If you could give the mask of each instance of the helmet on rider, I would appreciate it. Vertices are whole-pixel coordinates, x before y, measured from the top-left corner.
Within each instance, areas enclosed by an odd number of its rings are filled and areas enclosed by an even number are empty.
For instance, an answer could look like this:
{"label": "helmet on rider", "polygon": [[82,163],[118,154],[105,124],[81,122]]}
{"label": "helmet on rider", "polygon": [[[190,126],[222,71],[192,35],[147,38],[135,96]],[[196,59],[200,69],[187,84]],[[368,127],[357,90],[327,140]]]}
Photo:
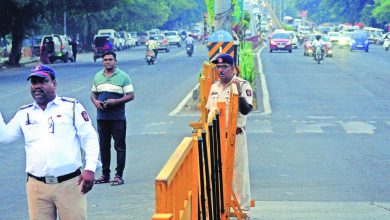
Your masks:
{"label": "helmet on rider", "polygon": [[316,38],[318,40],[322,39],[321,38],[321,35],[316,35],[315,39]]}
{"label": "helmet on rider", "polygon": [[149,39],[151,40],[154,40],[154,37],[152,36],[151,35]]}

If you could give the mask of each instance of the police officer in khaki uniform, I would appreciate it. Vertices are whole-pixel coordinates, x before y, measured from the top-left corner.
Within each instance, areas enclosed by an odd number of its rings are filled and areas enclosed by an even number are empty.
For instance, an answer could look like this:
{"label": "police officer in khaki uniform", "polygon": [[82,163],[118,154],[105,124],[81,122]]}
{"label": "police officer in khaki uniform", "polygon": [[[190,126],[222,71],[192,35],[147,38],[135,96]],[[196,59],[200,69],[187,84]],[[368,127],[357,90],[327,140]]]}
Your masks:
{"label": "police officer in khaki uniform", "polygon": [[[241,207],[246,215],[246,218],[249,219],[250,211],[250,185],[249,172],[248,155],[246,135],[245,127],[248,113],[252,111],[252,89],[249,82],[234,75],[234,58],[228,54],[220,54],[212,63],[216,64],[215,68],[218,73],[219,81],[215,82],[211,87],[206,107],[211,112],[215,110],[218,102],[222,101],[226,101],[226,108],[229,109],[230,95],[230,87],[233,83],[237,85],[239,96],[239,106],[237,120],[237,125],[235,145],[234,173],[233,178],[233,190]],[[226,115],[228,117],[228,111]]]}
{"label": "police officer in khaki uniform", "polygon": [[[77,100],[56,95],[57,83],[54,70],[48,66],[38,65],[31,72],[28,78],[31,82],[30,89],[34,103],[21,107],[9,123],[5,124],[0,112],[0,143],[9,143],[23,136],[25,141],[26,163],[26,170],[28,177],[26,184],[27,197],[30,219],[49,220],[56,220],[58,215],[61,220],[87,219],[86,193],[92,189],[94,182],[94,175],[96,168],[100,166],[98,137],[84,108]],[[81,151],[85,152],[85,165],[83,170],[79,169],[83,166]]]}

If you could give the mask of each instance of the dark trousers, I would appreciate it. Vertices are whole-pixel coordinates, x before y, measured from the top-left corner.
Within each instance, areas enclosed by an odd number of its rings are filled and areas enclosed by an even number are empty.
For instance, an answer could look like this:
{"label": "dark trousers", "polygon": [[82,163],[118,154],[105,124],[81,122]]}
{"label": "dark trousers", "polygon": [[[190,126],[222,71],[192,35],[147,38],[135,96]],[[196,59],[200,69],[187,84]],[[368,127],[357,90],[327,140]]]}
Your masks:
{"label": "dark trousers", "polygon": [[155,54],[155,58],[157,58],[158,50],[157,49],[153,49],[153,50]]}
{"label": "dark trousers", "polygon": [[123,171],[125,166],[126,152],[126,144],[125,140],[126,136],[126,120],[98,120],[97,123],[99,137],[100,153],[101,153],[102,171],[103,175],[108,176],[110,175],[111,148],[111,137],[114,141],[114,147],[117,153],[117,160],[116,175],[121,176],[123,175]]}

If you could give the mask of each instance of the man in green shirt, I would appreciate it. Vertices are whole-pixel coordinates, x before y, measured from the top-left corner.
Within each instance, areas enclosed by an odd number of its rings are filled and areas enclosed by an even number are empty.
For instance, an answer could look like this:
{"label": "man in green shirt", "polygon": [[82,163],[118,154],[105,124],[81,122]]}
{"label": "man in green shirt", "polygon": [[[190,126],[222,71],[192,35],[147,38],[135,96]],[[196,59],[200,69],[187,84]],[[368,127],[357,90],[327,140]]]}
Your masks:
{"label": "man in green shirt", "polygon": [[97,124],[102,165],[102,176],[95,180],[96,184],[106,183],[110,182],[111,136],[114,140],[114,147],[117,153],[117,164],[115,178],[111,181],[111,185],[122,185],[124,182],[122,177],[125,165],[126,153],[126,141],[125,143],[126,131],[125,104],[126,103],[134,99],[134,91],[131,79],[125,72],[116,67],[116,55],[114,51],[109,51],[102,54],[104,69],[98,72],[95,76],[92,88],[91,99],[97,110]]}

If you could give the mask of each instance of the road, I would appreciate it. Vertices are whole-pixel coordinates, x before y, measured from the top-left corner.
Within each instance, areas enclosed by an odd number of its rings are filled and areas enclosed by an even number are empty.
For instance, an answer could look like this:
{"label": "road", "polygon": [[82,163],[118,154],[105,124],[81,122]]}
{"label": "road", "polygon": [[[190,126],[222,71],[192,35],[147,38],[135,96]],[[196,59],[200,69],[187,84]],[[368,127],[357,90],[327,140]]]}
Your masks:
{"label": "road", "polygon": [[258,204],[254,211],[256,219],[390,219],[390,181],[389,159],[390,107],[390,77],[387,70],[389,63],[390,55],[378,46],[372,46],[368,53],[335,48],[334,57],[325,59],[321,64],[315,63],[312,57],[303,57],[303,49],[293,50],[293,53],[279,52],[270,53],[268,48],[262,51],[261,57],[270,99],[270,114],[251,117],[248,124],[252,195]]}
{"label": "road", "polygon": [[[252,196],[257,202],[252,214],[252,219],[390,219],[389,147],[390,115],[389,110],[390,96],[388,68],[390,54],[386,53],[379,47],[372,47],[369,53],[344,50],[336,50],[335,55],[318,65],[309,57],[304,57],[301,48],[289,53],[271,53],[266,49],[260,53],[264,80],[257,85],[258,95],[259,110],[251,113],[247,124]],[[155,199],[154,179],[182,138],[191,135],[188,122],[197,120],[200,116],[183,114],[168,116],[196,85],[202,62],[207,59],[207,49],[198,44],[193,57],[186,57],[184,48],[171,47],[171,53],[160,53],[157,63],[148,67],[143,59],[145,51],[140,47],[126,51],[118,52],[118,66],[129,73],[134,82],[135,100],[126,106],[128,124],[127,141],[128,151],[125,172],[125,185],[114,187],[107,185],[96,185],[88,195],[88,207],[89,219],[103,220],[120,219],[150,219],[154,211]],[[24,157],[23,140],[1,146],[0,160],[2,164],[0,184],[2,188],[0,198],[0,219],[28,219],[27,205],[25,191]],[[58,63],[52,65],[58,76],[58,94],[77,98],[84,104],[95,125],[95,110],[89,99],[93,76],[102,66],[99,61],[94,63],[91,54],[80,54],[79,62],[66,64]],[[29,68],[0,71],[0,110],[8,122],[18,107],[31,102],[26,79]],[[269,100],[263,98],[264,93],[269,95]],[[259,85],[267,85],[267,89]]]}

